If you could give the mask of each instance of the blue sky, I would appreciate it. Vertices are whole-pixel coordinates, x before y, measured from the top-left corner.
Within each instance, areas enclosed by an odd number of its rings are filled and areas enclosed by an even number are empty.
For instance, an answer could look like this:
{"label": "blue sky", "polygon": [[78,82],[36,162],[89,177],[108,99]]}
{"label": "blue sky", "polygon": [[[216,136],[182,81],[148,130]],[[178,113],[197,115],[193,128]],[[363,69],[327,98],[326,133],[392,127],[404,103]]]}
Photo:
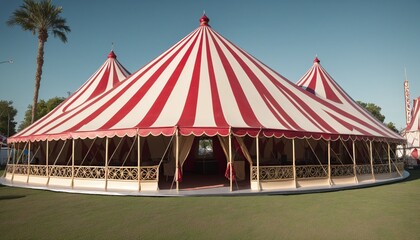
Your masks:
{"label": "blue sky", "polygon": [[[420,95],[420,0],[387,1],[361,0],[339,1],[291,1],[221,0],[139,1],[83,0],[65,1],[53,0],[54,4],[63,7],[63,15],[72,31],[68,35],[68,43],[64,44],[51,36],[45,46],[45,60],[40,91],[40,100],[58,96],[67,96],[67,92],[74,92],[103,64],[114,42],[114,50],[119,60],[130,72],[134,72],[152,60],[196,28],[204,10],[213,29],[293,82],[297,82],[312,65],[312,61],[317,53],[322,65],[353,99],[377,104],[382,108],[382,112],[386,117],[385,122],[394,122],[399,129],[405,127],[404,97],[403,93],[404,69],[406,67],[411,91],[411,99]],[[18,113],[15,120],[22,121],[27,105],[32,103],[37,47],[37,38],[30,33],[22,31],[20,27],[9,27],[4,23],[24,1],[2,0],[0,4],[0,61],[13,59],[14,64],[0,64],[0,100],[11,100]]]}

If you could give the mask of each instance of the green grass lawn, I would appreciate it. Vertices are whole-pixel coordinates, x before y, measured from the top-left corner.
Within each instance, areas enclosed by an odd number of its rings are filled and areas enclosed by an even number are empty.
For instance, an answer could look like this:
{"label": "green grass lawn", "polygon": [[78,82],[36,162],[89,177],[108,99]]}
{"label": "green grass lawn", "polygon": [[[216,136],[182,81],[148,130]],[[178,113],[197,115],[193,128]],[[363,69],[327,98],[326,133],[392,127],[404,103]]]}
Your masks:
{"label": "green grass lawn", "polygon": [[0,239],[408,239],[412,240],[420,239],[420,169],[410,171],[411,177],[404,182],[376,187],[327,193],[281,196],[202,197],[130,197],[71,194],[0,186]]}

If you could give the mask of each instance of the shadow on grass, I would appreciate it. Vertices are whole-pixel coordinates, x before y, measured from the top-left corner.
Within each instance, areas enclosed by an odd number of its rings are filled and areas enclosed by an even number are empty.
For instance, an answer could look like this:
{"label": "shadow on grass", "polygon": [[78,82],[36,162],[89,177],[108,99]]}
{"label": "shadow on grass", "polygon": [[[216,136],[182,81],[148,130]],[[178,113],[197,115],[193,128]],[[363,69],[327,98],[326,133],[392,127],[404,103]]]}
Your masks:
{"label": "shadow on grass", "polygon": [[0,196],[0,201],[3,200],[10,200],[22,198],[27,196],[23,195],[6,195],[4,196]]}

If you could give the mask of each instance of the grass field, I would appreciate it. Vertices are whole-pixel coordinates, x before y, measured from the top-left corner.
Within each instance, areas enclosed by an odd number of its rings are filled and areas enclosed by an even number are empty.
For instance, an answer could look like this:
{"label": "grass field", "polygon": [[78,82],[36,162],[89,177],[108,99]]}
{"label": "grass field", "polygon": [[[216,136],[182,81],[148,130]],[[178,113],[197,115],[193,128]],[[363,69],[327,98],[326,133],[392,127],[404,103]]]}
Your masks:
{"label": "grass field", "polygon": [[404,182],[376,187],[327,193],[281,196],[207,197],[128,197],[70,194],[0,186],[0,239],[408,239],[412,240],[420,239],[420,169],[410,171],[411,177]]}

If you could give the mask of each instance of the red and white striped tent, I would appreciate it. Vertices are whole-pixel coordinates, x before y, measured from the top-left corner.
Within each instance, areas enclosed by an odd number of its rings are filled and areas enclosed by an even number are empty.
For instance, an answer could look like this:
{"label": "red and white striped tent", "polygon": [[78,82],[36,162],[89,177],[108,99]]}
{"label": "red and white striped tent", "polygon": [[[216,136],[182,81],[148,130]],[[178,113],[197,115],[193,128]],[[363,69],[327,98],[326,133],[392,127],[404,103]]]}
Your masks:
{"label": "red and white striped tent", "polygon": [[[96,97],[86,97],[89,93],[80,91],[80,98],[84,101],[65,101],[59,113],[53,113],[10,138],[8,142],[57,140],[57,139],[106,137],[123,136],[174,135],[176,131],[185,136],[191,135],[226,136],[232,133],[237,136],[255,136],[260,135],[292,138],[337,139],[380,139],[392,141],[402,141],[401,137],[389,130],[352,102],[350,98],[336,85],[333,89],[336,98],[332,99],[329,94],[326,99],[318,97],[302,89],[226,39],[210,27],[208,18],[204,15],[200,20],[200,26],[165,52],[113,88]],[[316,75],[327,79],[327,83],[334,83],[331,77],[316,62],[314,66],[304,78],[311,78],[314,70]]]}
{"label": "red and white striped tent", "polygon": [[342,110],[352,114],[356,118],[363,120],[363,125],[377,129],[382,132],[387,136],[393,136],[390,138],[399,138],[397,134],[392,131],[386,126],[380,122],[362,107],[353,100],[337,83],[320,64],[320,60],[316,57],[313,62],[313,65],[297,83],[297,85],[301,87],[312,94],[313,94],[329,103],[333,104]]}
{"label": "red and white striped tent", "polygon": [[47,125],[52,122],[62,114],[66,112],[70,112],[83,103],[90,100],[111,89],[130,75],[129,71],[125,69],[117,59],[117,57],[112,50],[108,55],[107,59],[93,75],[77,90],[58,106],[45,116],[37,121],[33,124],[16,135],[14,136],[28,136],[34,133],[41,126]]}
{"label": "red and white striped tent", "polygon": [[412,117],[410,122],[406,127],[405,132],[405,136],[407,140],[407,145],[406,147],[410,150],[409,155],[414,159],[419,159],[420,143],[420,97],[417,98],[413,100]]}

